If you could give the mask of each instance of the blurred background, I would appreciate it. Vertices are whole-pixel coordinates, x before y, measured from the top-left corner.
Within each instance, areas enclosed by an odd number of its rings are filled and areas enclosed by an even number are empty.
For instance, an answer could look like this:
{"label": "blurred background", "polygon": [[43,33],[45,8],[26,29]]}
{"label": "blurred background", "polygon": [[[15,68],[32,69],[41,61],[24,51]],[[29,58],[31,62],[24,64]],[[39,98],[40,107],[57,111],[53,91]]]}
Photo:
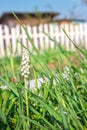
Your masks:
{"label": "blurred background", "polygon": [[4,14],[2,13],[11,12],[37,12],[35,11],[44,12],[56,12],[61,14],[57,17],[60,18],[72,18],[76,19],[76,18],[80,19],[84,19],[87,20],[87,14],[86,16],[87,8],[87,0],[60,0],[62,1],[58,0],[31,0],[33,1],[28,0],[24,1],[25,0],[20,1],[22,0],[13,0],[15,1],[10,0],[6,1],[7,0],[2,0],[0,3],[0,16]]}
{"label": "blurred background", "polygon": [[[76,44],[80,45],[79,46],[87,48],[87,44],[86,46],[87,40],[86,36],[87,32],[87,23],[86,25],[87,17],[86,13],[87,11],[87,0],[40,0],[31,0],[33,1],[28,0],[24,1],[25,0],[13,0],[15,1],[10,0],[6,1],[7,0],[4,0],[0,2],[0,37],[1,35],[0,44],[0,56],[4,56],[5,54],[9,55],[8,47],[9,45],[11,49],[13,54],[15,53],[17,43],[16,45],[17,38],[18,39],[26,46],[32,50],[34,50],[33,49],[30,44],[24,31],[22,28],[20,28],[18,21],[14,16],[12,13],[13,11],[22,23],[26,25],[28,32],[34,42],[35,46],[40,50],[44,48],[55,48],[55,45],[44,35],[40,32],[46,32],[44,33],[50,34],[51,37],[63,45],[63,47],[64,47],[69,50],[69,49],[73,50],[74,48],[72,44],[71,44],[69,40],[66,36],[61,29],[63,28],[68,34],[72,40],[74,40]],[[18,54],[21,54],[22,52],[22,47],[18,46]]]}

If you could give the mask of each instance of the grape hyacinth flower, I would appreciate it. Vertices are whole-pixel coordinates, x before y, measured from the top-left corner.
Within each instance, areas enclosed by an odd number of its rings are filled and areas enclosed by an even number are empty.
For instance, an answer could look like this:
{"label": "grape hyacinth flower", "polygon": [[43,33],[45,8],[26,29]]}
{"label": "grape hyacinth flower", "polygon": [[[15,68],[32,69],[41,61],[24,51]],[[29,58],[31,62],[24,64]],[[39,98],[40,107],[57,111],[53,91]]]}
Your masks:
{"label": "grape hyacinth flower", "polygon": [[63,73],[63,78],[67,80],[68,81],[69,80],[70,68],[67,66],[65,66]]}
{"label": "grape hyacinth flower", "polygon": [[28,77],[30,73],[30,65],[29,64],[30,60],[28,51],[25,49],[23,49],[22,57],[21,68],[21,76],[25,78],[23,79],[28,79]]}
{"label": "grape hyacinth flower", "polygon": [[[30,72],[30,67],[29,63],[30,61],[29,54],[27,50],[28,49],[23,49],[22,57],[21,68],[21,75],[24,79],[25,89],[26,87],[25,91],[26,89],[25,93],[26,97],[26,114],[28,118],[29,116],[29,92],[27,91],[28,89],[28,79]],[[29,120],[27,120],[28,125],[29,127]]]}

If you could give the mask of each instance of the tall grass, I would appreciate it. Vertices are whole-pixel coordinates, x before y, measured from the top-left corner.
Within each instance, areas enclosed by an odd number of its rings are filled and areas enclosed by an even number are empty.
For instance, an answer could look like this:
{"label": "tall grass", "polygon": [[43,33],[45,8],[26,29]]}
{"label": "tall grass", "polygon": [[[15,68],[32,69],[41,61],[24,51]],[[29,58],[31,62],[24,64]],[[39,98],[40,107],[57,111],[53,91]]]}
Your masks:
{"label": "tall grass", "polygon": [[[8,88],[6,90],[0,89],[0,130],[30,130],[28,129],[35,130],[86,130],[87,128],[87,73],[87,50],[83,49],[78,48],[75,44],[77,51],[75,52],[70,52],[66,51],[62,46],[53,39],[49,37],[55,45],[56,49],[53,51],[44,51],[44,53],[40,54],[33,42],[27,31],[26,27],[24,27],[21,23],[21,25],[25,31],[26,34],[28,39],[31,43],[36,55],[35,55],[28,49],[19,41],[18,44],[21,44],[23,48],[24,48],[29,52],[31,59],[30,65],[31,67],[30,75],[29,80],[33,77],[36,81],[36,89],[32,90],[28,89],[25,88],[24,80],[21,78],[20,69],[21,69],[20,64],[16,73],[15,70],[15,61],[13,57],[11,57],[9,67],[11,68],[11,72],[6,66],[6,64],[5,60],[2,60],[2,72],[4,72],[4,74],[0,76],[0,81],[1,85],[7,85]],[[42,84],[40,88],[38,86],[37,77],[41,77],[46,81]],[[30,105],[26,104],[26,98],[25,89],[29,95],[28,96],[29,104]],[[14,80],[9,80],[9,76],[8,73],[10,72],[13,79]],[[28,110],[29,114],[27,117],[26,112],[26,105],[28,105]],[[54,65],[53,67],[49,65]],[[28,124],[29,121],[29,126]]]}

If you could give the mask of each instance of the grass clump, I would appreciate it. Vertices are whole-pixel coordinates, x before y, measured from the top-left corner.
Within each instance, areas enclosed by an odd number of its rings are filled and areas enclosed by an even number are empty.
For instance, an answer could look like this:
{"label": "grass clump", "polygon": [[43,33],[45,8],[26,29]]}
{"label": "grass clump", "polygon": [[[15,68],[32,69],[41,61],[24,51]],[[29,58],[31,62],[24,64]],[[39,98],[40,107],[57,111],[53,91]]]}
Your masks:
{"label": "grass clump", "polygon": [[[0,65],[1,63],[2,68],[0,72],[1,73],[0,78],[0,86],[5,85],[7,86],[7,89],[4,89],[0,88],[0,129],[2,130],[6,129],[7,130],[30,130],[28,129],[37,130],[86,130],[87,128],[87,88],[87,51],[84,49],[79,49],[77,46],[77,51],[75,52],[71,52],[67,51],[62,47],[58,44],[57,44],[55,40],[51,39],[54,43],[57,49],[53,50],[45,50],[42,54],[35,48],[34,44],[25,27],[22,25],[28,38],[28,39],[31,43],[36,53],[35,55],[28,49],[22,45],[23,44],[19,42],[29,53],[30,59],[31,57],[30,68],[30,73],[28,78],[27,76],[27,82],[31,79],[35,79],[36,87],[33,91],[29,87],[25,88],[26,82],[22,77],[21,79],[21,59],[20,57],[16,59],[12,57],[11,58],[13,59],[6,58],[6,60],[1,59]],[[40,87],[39,88],[38,79],[39,77],[43,78],[44,82],[42,82]],[[9,80],[12,76],[13,80]],[[11,76],[9,78],[9,74],[10,72]],[[18,63],[19,60],[19,65]]]}

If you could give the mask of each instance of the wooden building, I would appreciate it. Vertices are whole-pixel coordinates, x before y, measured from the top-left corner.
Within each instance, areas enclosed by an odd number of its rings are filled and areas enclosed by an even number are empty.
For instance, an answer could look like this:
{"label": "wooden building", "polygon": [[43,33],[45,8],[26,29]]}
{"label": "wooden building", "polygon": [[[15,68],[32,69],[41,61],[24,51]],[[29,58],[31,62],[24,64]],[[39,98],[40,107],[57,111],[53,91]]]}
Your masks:
{"label": "wooden building", "polygon": [[[59,15],[59,13],[51,12],[36,12],[34,13],[15,13],[18,18],[20,19],[23,24],[27,24],[32,26],[33,25],[37,25],[41,23],[47,23],[52,22],[53,18],[57,15]],[[17,20],[12,13],[5,13],[1,16],[0,20],[0,24],[5,24],[9,26],[10,27],[12,27],[18,24],[18,21]]]}

